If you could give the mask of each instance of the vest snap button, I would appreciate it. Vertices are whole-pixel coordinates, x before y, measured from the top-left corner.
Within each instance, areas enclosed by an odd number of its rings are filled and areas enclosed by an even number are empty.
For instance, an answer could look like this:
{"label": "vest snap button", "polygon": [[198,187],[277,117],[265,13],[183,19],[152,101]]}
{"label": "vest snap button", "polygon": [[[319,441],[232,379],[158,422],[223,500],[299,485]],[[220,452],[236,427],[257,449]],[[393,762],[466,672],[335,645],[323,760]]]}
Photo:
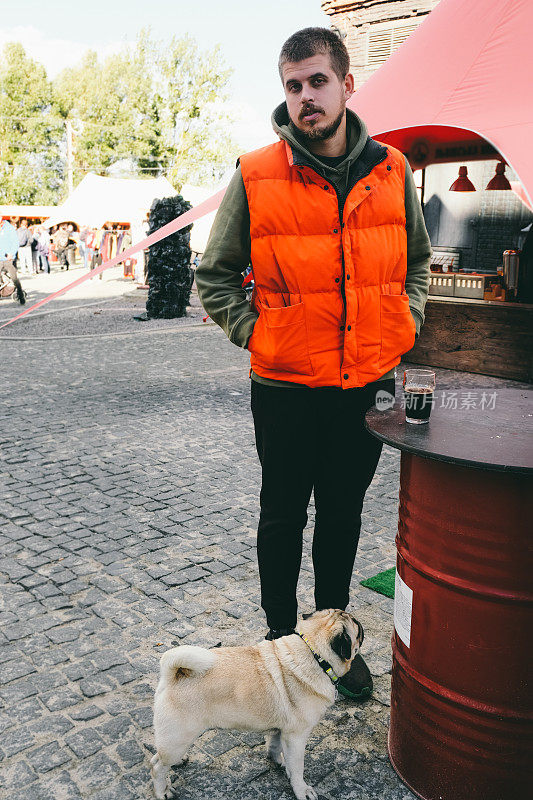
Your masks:
{"label": "vest snap button", "polygon": [[340,280],[337,276],[337,278],[335,278],[335,282],[338,283],[340,282]]}
{"label": "vest snap button", "polygon": [[387,165],[387,169],[389,172],[392,168],[391,165]]}
{"label": "vest snap button", "polygon": [[345,327],[344,325],[341,325],[340,328],[341,331],[344,331]]}
{"label": "vest snap button", "polygon": [[348,325],[347,328],[348,331],[352,330],[351,329],[351,325]]}
{"label": "vest snap button", "polygon": [[350,275],[349,274],[346,276],[347,280],[350,280]]}
{"label": "vest snap button", "polygon": [[334,229],[333,232],[335,234],[339,233],[338,232],[338,229]]}
{"label": "vest snap button", "polygon": [[371,187],[367,185],[365,188],[366,190],[370,190],[371,188]]}
{"label": "vest snap button", "polygon": [[349,377],[349,375],[348,374],[344,374],[343,377],[346,381]]}

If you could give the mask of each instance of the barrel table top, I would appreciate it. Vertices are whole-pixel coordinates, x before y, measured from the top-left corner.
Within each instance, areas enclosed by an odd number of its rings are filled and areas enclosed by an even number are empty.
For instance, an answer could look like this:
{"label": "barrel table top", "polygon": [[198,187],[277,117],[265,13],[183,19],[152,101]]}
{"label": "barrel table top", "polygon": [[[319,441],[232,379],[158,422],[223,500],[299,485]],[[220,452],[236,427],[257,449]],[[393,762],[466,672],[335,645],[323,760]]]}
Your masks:
{"label": "barrel table top", "polygon": [[444,391],[441,398],[437,388],[429,422],[425,424],[412,424],[405,421],[405,410],[400,407],[400,400],[397,395],[394,408],[382,411],[374,407],[367,412],[365,422],[367,429],[381,441],[393,447],[416,455],[480,469],[526,473],[533,473],[533,390],[508,388],[484,389],[485,399],[481,400],[481,389],[476,405],[458,402],[456,408]]}

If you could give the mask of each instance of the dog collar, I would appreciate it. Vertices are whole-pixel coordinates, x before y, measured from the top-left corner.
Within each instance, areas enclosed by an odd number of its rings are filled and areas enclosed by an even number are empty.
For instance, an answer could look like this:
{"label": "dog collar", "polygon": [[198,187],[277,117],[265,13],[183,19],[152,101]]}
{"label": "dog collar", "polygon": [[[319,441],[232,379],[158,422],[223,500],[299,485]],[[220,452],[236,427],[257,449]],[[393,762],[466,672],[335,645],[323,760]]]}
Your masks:
{"label": "dog collar", "polygon": [[330,663],[321,657],[313,648],[306,636],[296,631],[297,635],[305,642],[311,651],[315,659],[323,671],[328,677],[336,688],[340,678],[334,671]]}

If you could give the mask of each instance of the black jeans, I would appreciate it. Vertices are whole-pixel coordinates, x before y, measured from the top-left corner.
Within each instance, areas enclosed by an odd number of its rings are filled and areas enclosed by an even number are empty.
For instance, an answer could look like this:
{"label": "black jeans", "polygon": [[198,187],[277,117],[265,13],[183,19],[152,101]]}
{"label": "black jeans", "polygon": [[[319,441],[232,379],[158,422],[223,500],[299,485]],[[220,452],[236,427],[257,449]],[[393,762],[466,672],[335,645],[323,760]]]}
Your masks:
{"label": "black jeans", "polygon": [[364,428],[364,414],[375,403],[376,391],[383,390],[395,395],[395,381],[389,379],[346,390],[331,388],[278,388],[251,381],[251,404],[254,421],[257,450],[262,467],[261,506],[257,545],[261,590],[261,601],[269,627],[277,629],[295,627],[297,616],[296,588],[301,564],[303,531],[307,522],[307,510],[311,494],[314,489],[316,515],[312,551],[315,580],[315,602],[317,608],[346,608],[349,601],[349,588],[361,525],[361,512],[365,493],[375,473],[382,449],[381,443]]}

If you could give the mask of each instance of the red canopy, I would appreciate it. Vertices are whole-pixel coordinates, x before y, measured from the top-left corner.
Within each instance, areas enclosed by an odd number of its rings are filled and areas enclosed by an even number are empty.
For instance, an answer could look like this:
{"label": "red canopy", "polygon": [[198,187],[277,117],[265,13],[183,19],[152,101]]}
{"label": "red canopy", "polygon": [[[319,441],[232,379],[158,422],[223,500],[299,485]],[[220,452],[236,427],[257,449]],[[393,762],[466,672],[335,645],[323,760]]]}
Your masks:
{"label": "red canopy", "polygon": [[519,176],[531,206],[533,198],[533,157],[531,151],[533,139],[533,0],[442,0],[415,32],[352,97],[347,105],[364,119],[372,136],[407,153],[413,169],[437,161],[465,161],[475,158],[494,158],[494,147]]}

